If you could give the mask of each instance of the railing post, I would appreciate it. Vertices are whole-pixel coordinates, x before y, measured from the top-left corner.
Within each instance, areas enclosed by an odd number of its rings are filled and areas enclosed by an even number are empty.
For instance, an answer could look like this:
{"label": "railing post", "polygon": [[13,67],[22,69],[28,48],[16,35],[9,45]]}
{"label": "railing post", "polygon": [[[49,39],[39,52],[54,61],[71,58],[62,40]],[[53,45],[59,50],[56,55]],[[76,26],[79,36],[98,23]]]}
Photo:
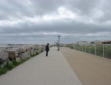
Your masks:
{"label": "railing post", "polygon": [[103,45],[103,58],[104,56],[104,43]]}
{"label": "railing post", "polygon": [[85,46],[85,53],[86,51],[86,44]]}
{"label": "railing post", "polygon": [[83,46],[81,46],[82,48],[82,52],[83,50]]}
{"label": "railing post", "polygon": [[96,53],[97,49],[96,44],[95,46],[95,56],[97,52]]}

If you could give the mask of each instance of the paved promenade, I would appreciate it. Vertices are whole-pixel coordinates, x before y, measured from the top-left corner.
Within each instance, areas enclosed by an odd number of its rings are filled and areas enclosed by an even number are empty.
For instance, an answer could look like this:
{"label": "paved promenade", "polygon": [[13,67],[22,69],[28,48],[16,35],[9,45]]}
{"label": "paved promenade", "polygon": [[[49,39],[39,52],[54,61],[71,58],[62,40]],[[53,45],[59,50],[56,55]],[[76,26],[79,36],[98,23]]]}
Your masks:
{"label": "paved promenade", "polygon": [[7,73],[7,74],[0,77],[0,85],[81,85],[81,83],[72,69],[64,57],[62,53],[57,51],[56,48],[52,48],[50,52],[48,57],[45,56],[45,52],[44,52],[37,56],[29,60],[23,64],[17,67],[11,71]]}
{"label": "paved promenade", "polygon": [[62,47],[64,48],[61,48],[61,51],[65,57],[72,68],[77,75],[80,80],[82,83],[82,85],[111,85],[111,59],[104,58],[99,56],[97,56],[83,52],[72,49],[66,48]]}

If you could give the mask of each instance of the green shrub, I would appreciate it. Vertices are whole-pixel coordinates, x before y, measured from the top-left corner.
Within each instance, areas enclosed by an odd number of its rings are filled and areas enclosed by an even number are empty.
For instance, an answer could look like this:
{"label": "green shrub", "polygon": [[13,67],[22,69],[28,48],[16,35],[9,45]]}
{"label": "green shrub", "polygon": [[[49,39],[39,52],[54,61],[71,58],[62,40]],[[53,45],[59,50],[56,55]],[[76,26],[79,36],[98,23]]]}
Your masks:
{"label": "green shrub", "polygon": [[5,74],[6,73],[8,69],[7,66],[5,66],[1,69],[0,70],[0,75]]}
{"label": "green shrub", "polygon": [[4,67],[0,69],[0,75],[2,75],[9,71],[10,70],[11,70],[17,66],[23,63],[29,59],[31,58],[24,58],[26,59],[22,59],[22,60],[18,62],[14,61],[12,63],[6,64],[3,66]]}

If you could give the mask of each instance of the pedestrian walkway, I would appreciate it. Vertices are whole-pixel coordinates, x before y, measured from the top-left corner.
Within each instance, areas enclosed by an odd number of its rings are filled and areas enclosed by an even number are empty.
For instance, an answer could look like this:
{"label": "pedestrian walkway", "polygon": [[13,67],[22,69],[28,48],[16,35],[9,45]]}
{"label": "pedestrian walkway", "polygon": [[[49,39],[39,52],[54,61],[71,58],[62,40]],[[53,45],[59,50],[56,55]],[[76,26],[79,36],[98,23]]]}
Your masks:
{"label": "pedestrian walkway", "polygon": [[59,52],[55,49],[57,48],[52,48],[50,52],[49,51],[49,56],[47,57],[45,56],[45,52],[44,52],[37,56],[29,60],[23,64],[17,67],[11,71],[7,73],[7,74],[0,77],[0,85],[81,85],[80,81],[79,80],[74,72],[68,63],[65,59],[61,52]]}

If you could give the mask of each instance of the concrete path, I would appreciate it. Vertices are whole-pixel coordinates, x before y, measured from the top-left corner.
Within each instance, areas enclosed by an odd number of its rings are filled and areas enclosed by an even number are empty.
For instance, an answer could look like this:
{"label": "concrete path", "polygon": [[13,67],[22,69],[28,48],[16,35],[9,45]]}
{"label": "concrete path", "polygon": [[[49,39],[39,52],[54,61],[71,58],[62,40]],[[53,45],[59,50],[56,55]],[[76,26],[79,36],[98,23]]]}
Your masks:
{"label": "concrete path", "polygon": [[81,84],[79,80],[74,72],[70,66],[65,59],[61,52],[56,51],[56,48],[52,48],[50,52],[48,57],[45,56],[45,52],[33,58],[21,65],[17,67],[11,71],[7,73],[7,74],[0,77],[0,85],[81,85]]}

